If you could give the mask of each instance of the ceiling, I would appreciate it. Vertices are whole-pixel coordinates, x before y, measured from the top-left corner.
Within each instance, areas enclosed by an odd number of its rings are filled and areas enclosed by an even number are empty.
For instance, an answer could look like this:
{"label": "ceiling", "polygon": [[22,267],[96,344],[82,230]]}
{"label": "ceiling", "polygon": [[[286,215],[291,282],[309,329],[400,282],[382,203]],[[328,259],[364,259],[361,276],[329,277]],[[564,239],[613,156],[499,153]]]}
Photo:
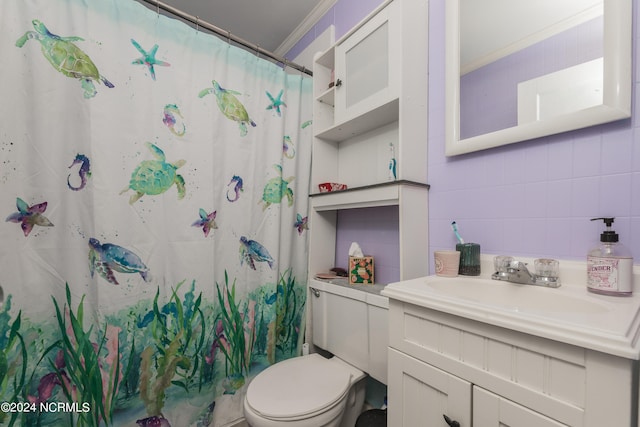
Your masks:
{"label": "ceiling", "polygon": [[[294,45],[297,40],[291,40],[290,35],[299,32],[298,40],[316,21],[310,23],[309,28],[303,29],[299,28],[315,14],[322,13],[328,9],[327,3],[336,3],[325,0],[177,0],[160,0],[164,3],[185,13],[222,29],[252,44],[282,56]],[[152,9],[156,9],[155,1],[137,0]],[[171,14],[162,12],[166,15],[171,16]]]}

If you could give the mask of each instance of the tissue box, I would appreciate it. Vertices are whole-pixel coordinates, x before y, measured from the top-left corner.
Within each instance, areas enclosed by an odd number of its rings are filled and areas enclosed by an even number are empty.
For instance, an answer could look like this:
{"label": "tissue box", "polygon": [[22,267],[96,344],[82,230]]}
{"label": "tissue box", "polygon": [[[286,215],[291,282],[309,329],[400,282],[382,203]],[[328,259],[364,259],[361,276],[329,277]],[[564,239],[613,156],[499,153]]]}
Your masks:
{"label": "tissue box", "polygon": [[372,256],[356,257],[349,256],[349,266],[348,271],[350,284],[374,284],[374,259]]}

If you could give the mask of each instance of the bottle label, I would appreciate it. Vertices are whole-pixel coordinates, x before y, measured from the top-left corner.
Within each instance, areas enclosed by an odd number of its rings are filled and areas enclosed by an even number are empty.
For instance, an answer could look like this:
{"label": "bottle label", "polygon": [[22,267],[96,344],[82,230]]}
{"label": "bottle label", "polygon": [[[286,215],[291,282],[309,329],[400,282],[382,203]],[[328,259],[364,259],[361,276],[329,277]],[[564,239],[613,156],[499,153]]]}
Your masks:
{"label": "bottle label", "polygon": [[629,292],[631,291],[633,260],[630,258],[607,258],[601,257],[587,256],[588,287],[601,290]]}

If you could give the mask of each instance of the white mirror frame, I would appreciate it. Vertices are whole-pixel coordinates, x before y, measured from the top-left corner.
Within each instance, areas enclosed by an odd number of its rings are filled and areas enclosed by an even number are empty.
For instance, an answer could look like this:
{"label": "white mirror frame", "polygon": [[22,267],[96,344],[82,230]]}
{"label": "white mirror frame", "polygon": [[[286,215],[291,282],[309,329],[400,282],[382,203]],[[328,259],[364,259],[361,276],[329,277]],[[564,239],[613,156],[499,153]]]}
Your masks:
{"label": "white mirror frame", "polygon": [[512,127],[465,139],[460,139],[460,0],[446,0],[446,63],[445,120],[446,132],[445,155],[452,156],[482,150],[494,147],[623,119],[631,116],[632,51],[632,0],[604,0],[604,83],[603,104],[555,117]]}

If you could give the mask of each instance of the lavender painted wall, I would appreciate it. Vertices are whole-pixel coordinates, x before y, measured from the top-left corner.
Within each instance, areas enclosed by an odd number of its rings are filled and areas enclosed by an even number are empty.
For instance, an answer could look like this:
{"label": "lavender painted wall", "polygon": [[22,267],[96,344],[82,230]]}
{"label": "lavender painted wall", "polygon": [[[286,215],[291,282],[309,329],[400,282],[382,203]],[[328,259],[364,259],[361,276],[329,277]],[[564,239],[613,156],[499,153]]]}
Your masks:
{"label": "lavender painted wall", "polygon": [[[429,155],[424,164],[428,167],[430,251],[453,248],[456,243],[449,223],[455,219],[465,240],[481,243],[483,253],[506,254],[531,257],[546,256],[555,258],[584,260],[588,249],[597,244],[602,225],[588,221],[596,216],[616,216],[615,228],[620,235],[620,241],[632,250],[636,263],[640,262],[640,128],[640,115],[635,107],[640,96],[638,89],[638,66],[634,71],[633,117],[627,120],[455,157],[447,158],[444,153],[445,136],[444,115],[445,0],[431,0],[429,26]],[[356,23],[370,11],[379,5],[379,1],[355,1],[358,17],[353,19],[342,16],[337,20],[333,9],[326,18],[344,34],[348,22]],[[341,221],[338,232],[338,251],[342,246],[357,226],[357,220]],[[636,23],[640,0],[634,0],[634,61],[640,60],[638,43],[639,35]],[[366,251],[371,253],[378,252],[377,246],[399,239],[390,233],[383,239],[377,239]],[[393,223],[393,216],[378,218],[377,223]],[[341,0],[335,5],[350,4],[350,0]],[[306,44],[295,47],[302,50]]]}
{"label": "lavender painted wall", "polygon": [[[620,241],[632,250],[636,264],[640,258],[640,133],[636,128],[640,123],[635,106],[638,98],[636,73],[634,79],[634,115],[631,119],[451,158],[444,156],[444,44],[445,0],[430,1],[429,152],[428,167],[430,188],[430,250],[450,248],[456,243],[449,226],[452,219],[456,220],[465,239],[481,243],[483,252],[535,257],[540,256],[584,260],[588,249],[597,244],[602,225],[588,220],[598,216],[616,216],[615,228],[620,234]],[[638,61],[638,31],[634,20],[634,58]],[[634,14],[638,13],[638,0],[634,0]]]}
{"label": "lavender painted wall", "polygon": [[399,241],[398,224],[399,212],[397,206],[358,209],[339,211],[337,220],[338,228],[336,243],[336,266],[347,269],[348,257],[348,252],[351,242],[357,242],[362,248],[364,255],[374,256],[374,278],[376,283],[388,283],[399,280],[400,276],[399,267]]}
{"label": "lavender painted wall", "polygon": [[599,17],[581,24],[568,30],[539,42],[529,47],[500,59],[462,76],[460,80],[460,119],[461,125],[460,134],[463,139],[518,125],[517,98],[518,83],[558,71],[579,64],[603,57],[603,18]]}

